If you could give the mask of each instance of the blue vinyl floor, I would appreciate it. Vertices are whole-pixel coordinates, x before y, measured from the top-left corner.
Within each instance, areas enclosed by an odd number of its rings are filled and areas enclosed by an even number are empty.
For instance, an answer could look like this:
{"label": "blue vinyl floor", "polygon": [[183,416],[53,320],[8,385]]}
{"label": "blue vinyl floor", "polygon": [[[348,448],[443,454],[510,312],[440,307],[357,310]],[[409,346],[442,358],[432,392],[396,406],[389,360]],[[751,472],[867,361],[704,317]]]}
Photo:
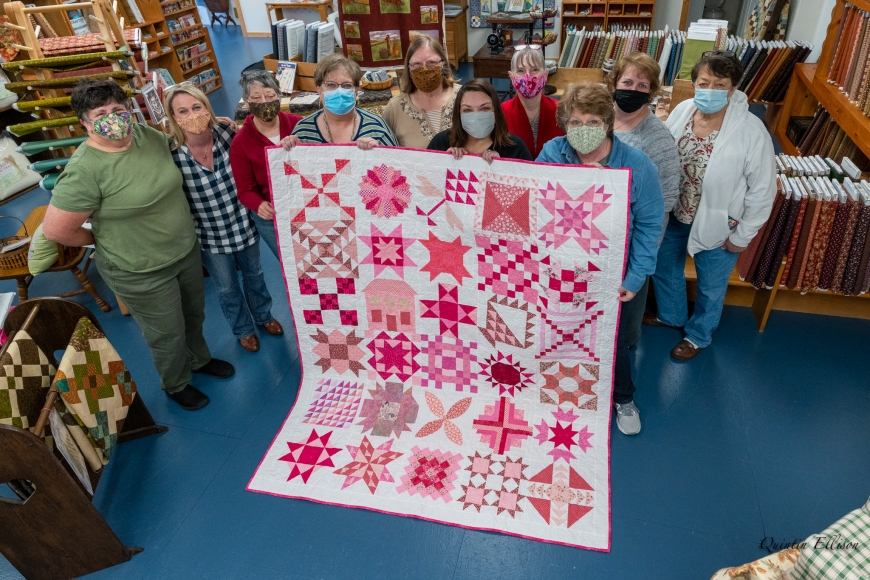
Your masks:
{"label": "blue vinyl floor", "polygon": [[[300,375],[294,337],[262,337],[260,353],[246,353],[237,345],[221,313],[213,286],[207,281],[206,335],[214,356],[234,362],[238,374],[225,382],[197,377],[195,384],[211,397],[211,405],[195,414],[183,411],[161,393],[149,353],[134,321],[117,310],[102,314],[88,295],[76,299],[96,312],[108,336],[125,359],[156,422],[172,427],[167,433],[124,444],[107,467],[93,502],[124,543],[146,548],[128,563],[89,576],[95,579],[427,579],[707,579],[720,567],[745,563],[767,554],[758,545],[765,536],[783,542],[805,539],[862,504],[870,493],[870,388],[867,380],[870,321],[774,312],[764,334],[757,332],[750,310],[727,306],[712,345],[689,363],[674,363],[667,354],[680,337],[675,330],[645,327],[635,360],[636,400],[644,421],[641,435],[629,438],[612,428],[612,551],[600,553],[353,509],[334,507],[247,492],[244,488],[294,402]],[[226,88],[211,94],[218,114],[230,114],[240,94],[234,83],[240,70],[270,51],[269,39],[244,39],[237,27],[212,31]],[[277,262],[264,245],[262,257],[278,320],[292,329],[284,286]],[[38,277],[32,285],[32,296],[55,294],[77,288],[72,274],[51,274]],[[23,217],[36,205],[47,203],[49,195],[39,190],[3,207],[2,214]],[[114,308],[115,300],[93,267],[89,277]],[[21,578],[0,556],[0,580]],[[0,291],[14,291],[13,282],[2,282]]]}

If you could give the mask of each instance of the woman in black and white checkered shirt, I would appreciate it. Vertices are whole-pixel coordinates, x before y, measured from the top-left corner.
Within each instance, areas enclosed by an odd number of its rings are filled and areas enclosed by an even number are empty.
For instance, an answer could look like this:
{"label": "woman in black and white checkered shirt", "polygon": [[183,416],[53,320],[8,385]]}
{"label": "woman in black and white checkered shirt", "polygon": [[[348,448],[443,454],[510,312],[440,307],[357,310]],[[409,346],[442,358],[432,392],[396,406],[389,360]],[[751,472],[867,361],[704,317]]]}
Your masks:
{"label": "woman in black and white checkered shirt", "polygon": [[[238,200],[230,162],[230,148],[234,133],[233,128],[217,122],[208,100],[199,89],[184,85],[177,85],[167,90],[164,96],[164,105],[169,118],[174,160],[184,179],[183,188],[188,200],[202,250],[202,260],[215,285],[223,312],[241,346],[250,353],[259,350],[259,342],[254,324],[262,326],[269,335],[283,335],[281,324],[271,316],[271,300],[260,264],[259,236],[248,211]],[[244,293],[240,286],[236,269],[238,265],[244,284]]]}

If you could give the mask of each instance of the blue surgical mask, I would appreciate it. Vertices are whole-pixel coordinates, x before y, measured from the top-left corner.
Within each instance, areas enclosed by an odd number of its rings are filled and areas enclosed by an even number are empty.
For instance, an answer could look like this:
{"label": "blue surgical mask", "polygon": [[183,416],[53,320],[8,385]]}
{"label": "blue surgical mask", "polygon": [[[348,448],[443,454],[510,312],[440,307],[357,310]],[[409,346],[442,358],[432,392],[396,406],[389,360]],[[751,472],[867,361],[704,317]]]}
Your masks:
{"label": "blue surgical mask", "polygon": [[344,115],[352,111],[355,106],[355,91],[352,89],[345,89],[340,87],[333,90],[323,92],[323,97],[324,107],[330,112],[336,115]]}
{"label": "blue surgical mask", "polygon": [[491,135],[495,127],[495,116],[493,111],[484,111],[482,112],[470,112],[461,114],[461,123],[462,127],[468,134],[477,139],[483,139]]}
{"label": "blue surgical mask", "polygon": [[694,103],[699,110],[705,114],[712,114],[721,110],[728,105],[729,99],[727,90],[708,89],[695,89]]}

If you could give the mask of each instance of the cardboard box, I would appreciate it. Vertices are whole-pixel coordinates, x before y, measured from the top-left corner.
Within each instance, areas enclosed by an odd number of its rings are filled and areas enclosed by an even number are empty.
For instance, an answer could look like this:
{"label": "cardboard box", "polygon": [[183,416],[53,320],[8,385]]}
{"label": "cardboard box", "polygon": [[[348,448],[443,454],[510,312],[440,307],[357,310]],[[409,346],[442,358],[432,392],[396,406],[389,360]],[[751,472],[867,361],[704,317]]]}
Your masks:
{"label": "cardboard box", "polygon": [[[295,82],[295,90],[304,91],[316,91],[316,87],[314,83],[314,72],[316,68],[316,63],[310,63],[302,62],[298,56],[290,60],[297,63]],[[274,58],[272,54],[268,54],[263,57],[265,69],[276,73],[278,66],[278,60]]]}

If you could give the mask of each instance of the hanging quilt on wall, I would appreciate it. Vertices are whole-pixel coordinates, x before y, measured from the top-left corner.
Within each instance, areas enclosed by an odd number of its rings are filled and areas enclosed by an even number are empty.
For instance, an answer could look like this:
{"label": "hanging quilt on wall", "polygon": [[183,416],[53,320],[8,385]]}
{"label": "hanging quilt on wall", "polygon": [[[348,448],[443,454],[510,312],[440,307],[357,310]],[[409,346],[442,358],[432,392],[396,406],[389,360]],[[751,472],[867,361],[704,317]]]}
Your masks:
{"label": "hanging quilt on wall", "polygon": [[443,21],[444,17],[443,0],[339,0],[339,10],[342,45],[348,58],[357,61],[362,68],[402,68],[405,52],[411,42],[420,36],[430,36],[445,45]]}
{"label": "hanging quilt on wall", "polygon": [[268,154],[281,257],[301,353],[303,377],[296,403],[249,484],[250,491],[367,509],[597,550],[610,550],[609,434],[614,351],[618,314],[617,296],[625,260],[630,172],[496,160],[492,165],[470,154],[459,161],[445,153],[379,148],[364,152],[353,146],[299,146],[288,152],[272,147]]}

